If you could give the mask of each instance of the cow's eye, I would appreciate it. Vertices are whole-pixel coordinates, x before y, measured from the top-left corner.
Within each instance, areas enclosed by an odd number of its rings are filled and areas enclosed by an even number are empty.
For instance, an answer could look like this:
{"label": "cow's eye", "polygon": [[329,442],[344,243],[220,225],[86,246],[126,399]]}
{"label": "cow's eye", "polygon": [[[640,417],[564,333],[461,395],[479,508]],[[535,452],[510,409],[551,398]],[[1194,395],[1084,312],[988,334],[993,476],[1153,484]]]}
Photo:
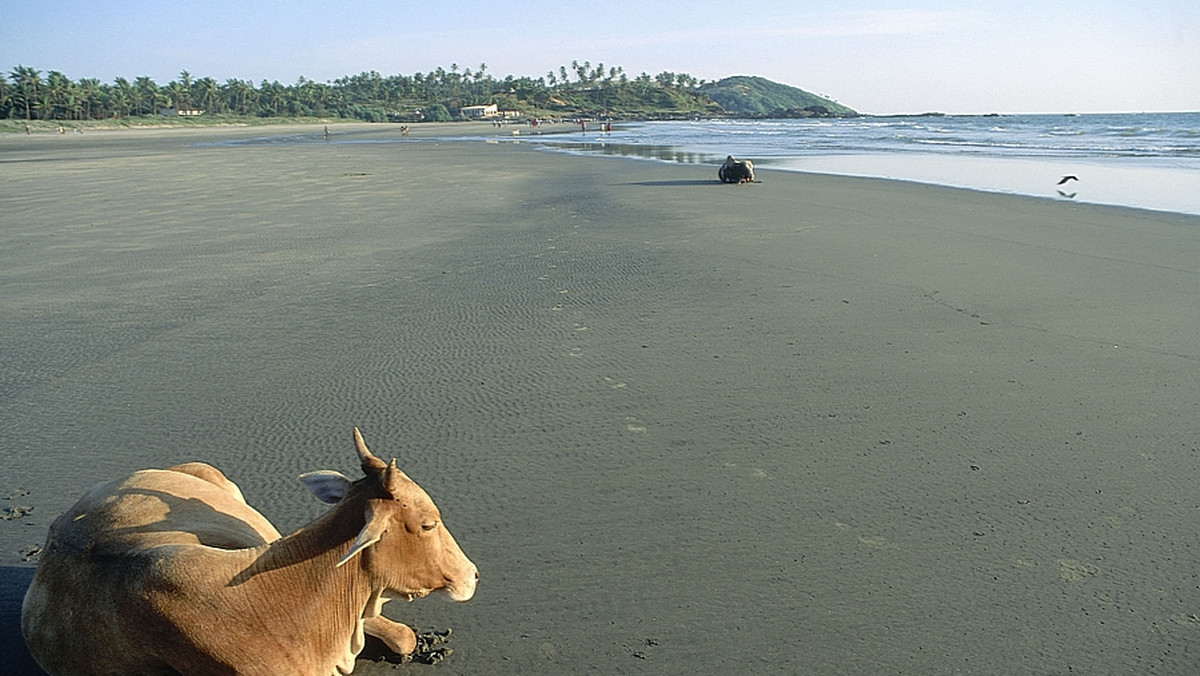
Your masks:
{"label": "cow's eye", "polygon": [[430,522],[422,524],[422,530],[427,532],[436,529],[438,525],[438,522]]}

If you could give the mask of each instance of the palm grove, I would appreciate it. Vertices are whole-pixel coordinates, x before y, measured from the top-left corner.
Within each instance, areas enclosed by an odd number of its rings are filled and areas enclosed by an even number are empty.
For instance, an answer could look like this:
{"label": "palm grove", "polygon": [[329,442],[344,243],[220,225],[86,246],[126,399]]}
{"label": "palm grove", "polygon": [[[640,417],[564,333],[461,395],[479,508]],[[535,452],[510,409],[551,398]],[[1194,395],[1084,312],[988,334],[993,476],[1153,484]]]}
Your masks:
{"label": "palm grove", "polygon": [[72,80],[57,70],[44,73],[29,66],[16,66],[7,77],[0,75],[0,119],[79,121],[156,115],[164,108],[204,110],[206,116],[347,118],[367,121],[455,119],[464,106],[496,103],[500,109],[521,111],[524,115],[600,115],[658,117],[721,114],[722,108],[701,91],[704,83],[689,75],[665,72],[653,77],[645,73],[630,78],[622,68],[576,62],[538,78],[508,76],[501,81],[492,76],[484,63],[473,69],[454,65],[427,73],[383,76],[373,70],[323,83],[300,77],[296,84],[230,79],[220,82],[210,77],[193,77],[186,69],[164,86],[145,76],[131,80],[121,77],[108,84],[93,78]]}

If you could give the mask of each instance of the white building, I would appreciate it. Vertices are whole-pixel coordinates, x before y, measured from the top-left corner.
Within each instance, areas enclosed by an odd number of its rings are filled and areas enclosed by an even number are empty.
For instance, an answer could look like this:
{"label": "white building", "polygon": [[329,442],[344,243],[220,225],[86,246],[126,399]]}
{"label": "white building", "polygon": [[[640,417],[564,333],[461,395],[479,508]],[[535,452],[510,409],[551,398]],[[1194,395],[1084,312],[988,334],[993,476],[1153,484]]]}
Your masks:
{"label": "white building", "polygon": [[205,110],[188,107],[180,107],[178,108],[173,106],[171,107],[159,109],[159,114],[163,116],[173,117],[174,116],[196,116],[201,115],[206,111]]}
{"label": "white building", "polygon": [[490,104],[486,105],[465,106],[461,110],[462,115],[470,119],[482,119],[499,116],[498,104]]}

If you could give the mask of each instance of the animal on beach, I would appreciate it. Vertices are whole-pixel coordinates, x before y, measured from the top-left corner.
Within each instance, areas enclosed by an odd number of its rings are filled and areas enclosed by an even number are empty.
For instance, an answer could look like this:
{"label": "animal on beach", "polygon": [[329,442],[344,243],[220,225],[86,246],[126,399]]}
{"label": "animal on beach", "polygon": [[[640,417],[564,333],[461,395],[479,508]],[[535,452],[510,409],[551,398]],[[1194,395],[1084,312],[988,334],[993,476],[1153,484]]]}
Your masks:
{"label": "animal on beach", "polygon": [[725,183],[740,184],[755,181],[753,163],[749,160],[737,160],[730,154],[718,170],[718,176],[721,181]]}
{"label": "animal on beach", "polygon": [[354,481],[330,469],[304,474],[299,478],[320,499],[335,506],[285,537],[245,501],[239,488],[214,467],[198,462],[136,472],[125,478],[96,485],[54,523],[21,610],[21,629],[32,656],[49,674],[214,674],[324,676],[351,673],[368,634],[402,656],[413,652],[417,641],[412,629],[379,614],[386,600],[419,598],[441,589],[457,602],[472,598],[479,574],[451,535],[429,495],[395,466],[372,455],[357,428],[353,429],[355,448],[365,477]]}

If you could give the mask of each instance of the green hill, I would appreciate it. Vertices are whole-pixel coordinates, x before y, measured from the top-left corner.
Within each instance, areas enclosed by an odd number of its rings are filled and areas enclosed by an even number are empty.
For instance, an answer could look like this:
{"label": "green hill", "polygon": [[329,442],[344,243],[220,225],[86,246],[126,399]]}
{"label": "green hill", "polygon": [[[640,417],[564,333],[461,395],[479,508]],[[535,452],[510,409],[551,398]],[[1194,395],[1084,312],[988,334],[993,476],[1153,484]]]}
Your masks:
{"label": "green hill", "polygon": [[70,80],[65,74],[19,66],[9,74],[0,73],[0,122],[0,133],[23,131],[28,122],[89,121],[104,125],[163,124],[168,120],[157,112],[166,106],[199,110],[203,114],[184,120],[170,118],[170,124],[219,123],[235,119],[267,120],[301,118],[343,118],[376,122],[466,119],[461,110],[472,105],[493,104],[517,117],[602,117],[622,119],[656,119],[822,117],[857,116],[855,110],[800,89],[754,76],[735,76],[706,84],[686,73],[662,72],[654,77],[644,72],[631,78],[622,68],[573,62],[571,71],[565,65],[541,78],[508,76],[500,81],[486,72],[486,63],[474,71],[454,66],[424,74],[384,76],[373,70],[322,84],[301,76],[295,85],[232,79],[222,84],[210,77],[195,77],[185,70],[170,85],[157,85],[150,77],[116,78],[110,86],[93,79]]}
{"label": "green hill", "polygon": [[755,76],[734,76],[702,85],[700,90],[721,106],[728,114],[758,117],[853,117],[859,114],[854,110],[831,100],[794,87]]}

